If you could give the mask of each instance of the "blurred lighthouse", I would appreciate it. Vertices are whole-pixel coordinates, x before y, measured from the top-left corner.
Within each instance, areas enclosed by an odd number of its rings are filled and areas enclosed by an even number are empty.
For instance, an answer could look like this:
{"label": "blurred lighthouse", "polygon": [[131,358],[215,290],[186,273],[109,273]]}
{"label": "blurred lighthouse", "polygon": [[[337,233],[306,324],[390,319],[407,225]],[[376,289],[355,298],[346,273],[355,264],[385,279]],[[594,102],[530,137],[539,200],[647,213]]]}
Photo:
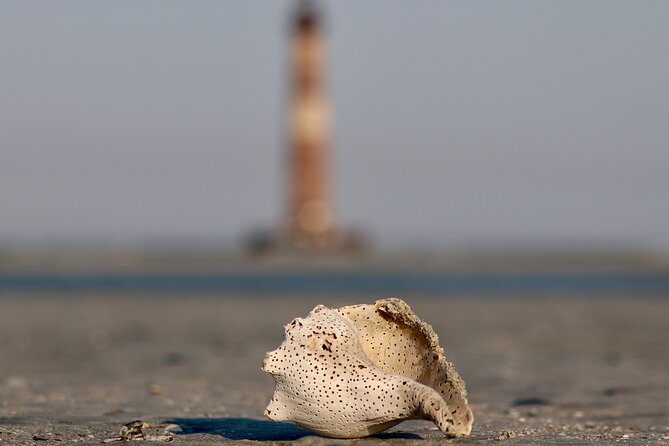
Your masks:
{"label": "blurred lighthouse", "polygon": [[278,231],[261,232],[251,239],[249,245],[252,251],[259,252],[294,251],[320,253],[350,253],[360,251],[363,246],[361,237],[349,231],[344,231],[337,226],[333,206],[329,159],[331,132],[330,126],[331,118],[326,85],[326,58],[321,16],[313,0],[301,0],[291,20],[290,45],[290,70],[286,156],[287,161],[286,200],[283,220]]}
{"label": "blurred lighthouse", "polygon": [[325,82],[325,49],[321,28],[321,21],[314,4],[309,1],[303,1],[299,4],[292,28],[291,49],[290,119],[288,133],[288,200],[286,220],[286,237],[291,246],[307,248],[329,248],[336,244],[338,238],[334,225],[334,215],[331,198],[329,171],[330,113]]}

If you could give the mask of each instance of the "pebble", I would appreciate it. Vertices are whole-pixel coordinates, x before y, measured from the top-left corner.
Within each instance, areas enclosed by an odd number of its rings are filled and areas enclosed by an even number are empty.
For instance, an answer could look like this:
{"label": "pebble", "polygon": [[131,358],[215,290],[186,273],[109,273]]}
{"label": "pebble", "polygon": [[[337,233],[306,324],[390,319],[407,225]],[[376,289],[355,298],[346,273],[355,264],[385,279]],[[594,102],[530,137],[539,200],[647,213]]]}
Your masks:
{"label": "pebble", "polygon": [[165,431],[161,434],[155,435],[146,435],[145,439],[148,441],[163,442],[170,442],[174,439],[174,435],[170,432]]}
{"label": "pebble", "polygon": [[[175,424],[168,424],[161,433],[156,434],[150,433],[146,433],[145,430],[151,428],[149,424],[140,420],[136,420],[125,425],[121,429],[118,436],[102,440],[103,443],[126,442],[136,440],[143,440],[157,442],[171,442],[174,438],[173,432],[181,431],[181,427]],[[168,428],[175,429],[173,430],[168,430]]]}
{"label": "pebble", "polygon": [[515,437],[516,435],[514,431],[506,430],[506,429],[502,431],[497,438],[497,441],[503,441],[507,439]]}

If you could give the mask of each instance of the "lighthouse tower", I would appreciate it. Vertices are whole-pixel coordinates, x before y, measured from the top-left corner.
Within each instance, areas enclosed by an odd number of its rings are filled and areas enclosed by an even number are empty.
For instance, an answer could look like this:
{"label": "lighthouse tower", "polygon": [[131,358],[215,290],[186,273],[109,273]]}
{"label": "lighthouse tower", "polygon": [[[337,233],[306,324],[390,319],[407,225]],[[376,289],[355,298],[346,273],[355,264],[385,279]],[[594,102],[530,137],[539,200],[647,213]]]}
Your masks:
{"label": "lighthouse tower", "polygon": [[325,49],[319,15],[313,3],[309,1],[302,1],[299,5],[292,27],[291,41],[290,116],[288,134],[288,200],[285,225],[286,241],[293,247],[310,249],[331,248],[338,243],[339,238],[335,226],[329,175],[330,113],[325,82]]}
{"label": "lighthouse tower", "polygon": [[286,143],[287,174],[286,183],[286,198],[283,220],[278,228],[254,232],[246,241],[250,251],[256,253],[282,254],[295,252],[337,254],[353,254],[361,252],[366,248],[365,241],[360,233],[342,230],[336,223],[332,203],[332,191],[329,170],[330,132],[330,109],[327,96],[326,78],[325,48],[320,16],[312,0],[301,0],[291,21],[290,44],[290,68],[288,104],[288,121]]}

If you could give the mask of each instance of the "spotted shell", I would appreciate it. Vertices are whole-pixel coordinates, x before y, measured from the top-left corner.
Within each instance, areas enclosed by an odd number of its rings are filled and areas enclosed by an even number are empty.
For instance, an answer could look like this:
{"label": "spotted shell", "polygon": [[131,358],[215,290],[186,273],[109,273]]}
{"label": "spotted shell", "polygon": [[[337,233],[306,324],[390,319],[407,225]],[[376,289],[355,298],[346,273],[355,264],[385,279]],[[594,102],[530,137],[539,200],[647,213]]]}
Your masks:
{"label": "spotted shell", "polygon": [[431,420],[449,437],[466,436],[471,432],[473,417],[467,403],[464,383],[451,364],[445,358],[436,335],[430,326],[418,318],[403,300],[391,298],[378,301],[371,305],[356,305],[333,309],[319,305],[305,318],[297,318],[285,327],[285,339],[279,348],[266,354],[262,369],[274,377],[276,384],[275,392],[265,412],[266,417],[276,421],[289,421],[324,436],[339,438],[356,438],[371,435],[389,428],[407,419],[421,418]]}

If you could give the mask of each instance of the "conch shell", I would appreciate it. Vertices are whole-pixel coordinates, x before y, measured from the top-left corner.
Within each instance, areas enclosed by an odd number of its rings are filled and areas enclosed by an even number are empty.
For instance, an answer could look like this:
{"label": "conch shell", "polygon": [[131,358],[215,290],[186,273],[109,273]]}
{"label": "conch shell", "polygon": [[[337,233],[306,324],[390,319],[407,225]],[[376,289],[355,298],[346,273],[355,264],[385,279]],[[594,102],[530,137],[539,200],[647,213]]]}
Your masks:
{"label": "conch shell", "polygon": [[473,421],[472,413],[468,406],[464,383],[451,363],[447,362],[432,327],[418,318],[403,300],[392,298],[377,301],[372,305],[356,305],[333,309],[320,305],[314,308],[308,317],[295,319],[285,327],[285,339],[279,348],[266,354],[262,368],[274,377],[276,384],[275,392],[265,412],[267,417],[275,421],[289,421],[324,436],[338,438],[356,438],[375,434],[408,419],[427,419],[433,421],[447,437],[469,436]]}

